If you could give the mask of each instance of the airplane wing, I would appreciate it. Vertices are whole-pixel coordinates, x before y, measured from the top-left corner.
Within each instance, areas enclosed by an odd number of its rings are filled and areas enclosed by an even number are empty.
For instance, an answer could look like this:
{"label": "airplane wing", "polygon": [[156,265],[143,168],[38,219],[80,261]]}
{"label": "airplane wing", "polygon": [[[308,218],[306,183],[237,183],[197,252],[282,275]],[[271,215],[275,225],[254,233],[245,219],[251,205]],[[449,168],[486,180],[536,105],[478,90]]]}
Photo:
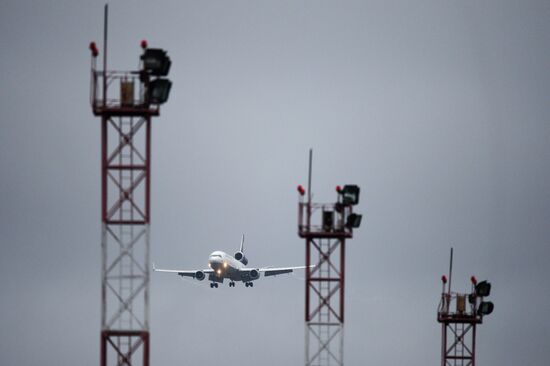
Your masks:
{"label": "airplane wing", "polygon": [[153,262],[153,269],[155,272],[176,273],[180,276],[185,277],[189,277],[196,278],[201,280],[204,279],[204,275],[206,274],[210,274],[214,272],[212,269],[192,270],[178,270],[164,269],[160,269],[156,268],[155,264]]}
{"label": "airplane wing", "polygon": [[[296,267],[283,267],[275,268],[271,267],[261,268],[260,267],[259,272],[263,272],[265,277],[270,276],[274,276],[282,274],[290,273],[298,269],[304,269],[307,267],[305,266],[298,266]],[[315,267],[313,264],[310,268]]]}

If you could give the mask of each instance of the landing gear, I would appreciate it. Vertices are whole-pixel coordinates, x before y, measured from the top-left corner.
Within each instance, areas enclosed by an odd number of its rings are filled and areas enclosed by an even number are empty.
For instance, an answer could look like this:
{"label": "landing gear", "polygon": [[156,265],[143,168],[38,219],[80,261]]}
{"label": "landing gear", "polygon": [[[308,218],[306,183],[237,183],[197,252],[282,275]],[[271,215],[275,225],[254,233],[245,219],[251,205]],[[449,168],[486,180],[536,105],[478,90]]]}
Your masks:
{"label": "landing gear", "polygon": [[247,287],[253,287],[253,282],[246,282],[245,285]]}
{"label": "landing gear", "polygon": [[235,287],[235,283],[236,282],[233,281],[229,282],[229,287]]}
{"label": "landing gear", "polygon": [[211,288],[218,288],[218,284],[214,282],[211,282],[210,285]]}

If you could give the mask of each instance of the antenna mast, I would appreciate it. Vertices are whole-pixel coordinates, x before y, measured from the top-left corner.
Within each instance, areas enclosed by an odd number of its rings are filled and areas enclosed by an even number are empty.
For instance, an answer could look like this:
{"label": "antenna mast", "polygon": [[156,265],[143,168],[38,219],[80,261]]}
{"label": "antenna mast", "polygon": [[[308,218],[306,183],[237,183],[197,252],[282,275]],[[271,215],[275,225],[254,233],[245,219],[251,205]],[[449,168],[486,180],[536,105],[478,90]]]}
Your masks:
{"label": "antenna mast", "polygon": [[453,256],[453,247],[451,247],[450,254],[450,262],[449,279],[448,293],[450,296],[451,292],[452,274]]}

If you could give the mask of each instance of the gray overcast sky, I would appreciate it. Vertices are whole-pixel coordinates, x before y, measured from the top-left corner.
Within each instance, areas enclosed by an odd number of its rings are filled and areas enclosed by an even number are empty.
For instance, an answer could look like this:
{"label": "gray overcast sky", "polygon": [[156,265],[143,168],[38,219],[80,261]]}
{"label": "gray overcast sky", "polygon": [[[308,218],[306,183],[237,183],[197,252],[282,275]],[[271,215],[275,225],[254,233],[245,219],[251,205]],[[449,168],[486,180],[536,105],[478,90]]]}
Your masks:
{"label": "gray overcast sky", "polygon": [[[467,290],[469,276],[492,280],[495,311],[478,331],[478,364],[483,365],[544,365],[550,357],[550,322],[544,311],[550,308],[550,107],[550,2],[546,1],[463,1],[118,1],[111,3],[110,65],[119,70],[137,66],[140,39],[147,38],[151,46],[167,48],[172,59],[173,92],[153,128],[152,259],[166,267],[202,267],[213,249],[234,252],[244,231],[247,235],[247,255],[256,265],[290,265],[303,263],[304,243],[296,236],[296,185],[306,181],[308,147],[314,148],[314,192],[316,200],[333,201],[336,184],[355,183],[363,188],[359,209],[364,215],[363,225],[348,246],[345,352],[347,365],[437,365],[440,357],[440,328],[435,319],[440,292],[440,275],[447,271],[450,244],[455,247],[455,290]],[[0,3],[0,305],[0,363],[7,365],[97,365],[99,356],[100,306],[100,197],[99,120],[93,117],[89,104],[89,41],[101,39],[103,2],[87,1],[4,1]],[[152,364],[205,364],[231,359],[240,365],[300,365],[304,360],[303,280],[292,276],[262,281],[252,289],[224,287],[215,291],[170,276],[152,276]]]}

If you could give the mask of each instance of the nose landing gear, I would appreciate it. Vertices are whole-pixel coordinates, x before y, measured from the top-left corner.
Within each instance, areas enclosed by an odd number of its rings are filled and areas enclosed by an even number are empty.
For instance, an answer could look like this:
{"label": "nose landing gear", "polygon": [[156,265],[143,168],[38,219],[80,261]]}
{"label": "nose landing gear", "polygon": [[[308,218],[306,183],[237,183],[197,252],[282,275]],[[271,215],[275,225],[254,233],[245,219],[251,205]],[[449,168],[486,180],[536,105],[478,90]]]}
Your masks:
{"label": "nose landing gear", "polygon": [[218,288],[218,284],[214,282],[211,282],[210,285],[211,288]]}
{"label": "nose landing gear", "polygon": [[229,282],[229,287],[235,287],[235,283],[236,282],[233,281]]}
{"label": "nose landing gear", "polygon": [[245,285],[245,287],[253,287],[253,282],[246,282]]}

